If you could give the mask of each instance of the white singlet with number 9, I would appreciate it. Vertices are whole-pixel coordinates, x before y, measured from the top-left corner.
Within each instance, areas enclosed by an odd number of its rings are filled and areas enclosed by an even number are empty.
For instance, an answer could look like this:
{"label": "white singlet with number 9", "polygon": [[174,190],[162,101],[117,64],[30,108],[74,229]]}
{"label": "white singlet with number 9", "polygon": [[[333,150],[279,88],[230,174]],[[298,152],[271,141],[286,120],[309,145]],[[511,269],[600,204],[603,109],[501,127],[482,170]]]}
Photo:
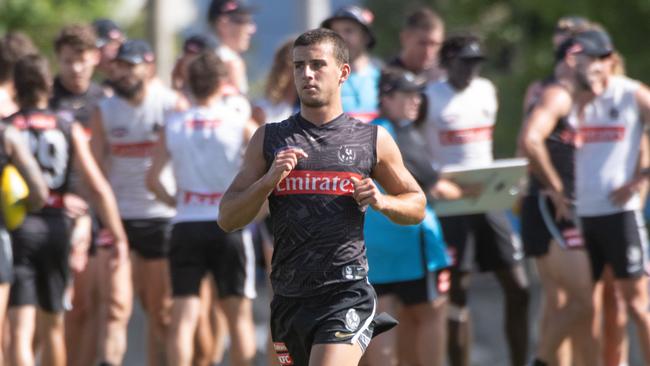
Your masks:
{"label": "white singlet with number 9", "polygon": [[35,133],[29,130],[23,130],[24,137],[28,142],[31,152],[36,158],[42,168],[42,172],[49,188],[54,190],[60,188],[65,182],[65,177],[69,156],[68,147],[68,143],[63,132],[57,129],[49,129],[39,133]]}

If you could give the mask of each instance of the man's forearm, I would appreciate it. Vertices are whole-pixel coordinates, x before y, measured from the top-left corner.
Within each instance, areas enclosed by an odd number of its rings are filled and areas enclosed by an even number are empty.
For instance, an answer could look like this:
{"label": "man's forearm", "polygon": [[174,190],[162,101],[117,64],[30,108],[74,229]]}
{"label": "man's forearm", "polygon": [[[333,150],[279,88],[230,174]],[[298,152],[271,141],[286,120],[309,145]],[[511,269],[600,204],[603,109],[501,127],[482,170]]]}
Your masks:
{"label": "man's forearm", "polygon": [[264,204],[267,198],[275,187],[265,181],[263,177],[258,180],[246,189],[240,192],[229,191],[224,195],[219,208],[218,224],[223,230],[228,232],[236,230],[245,226],[253,221]]}
{"label": "man's forearm", "polygon": [[396,196],[384,195],[384,207],[379,210],[379,211],[395,223],[402,225],[414,225],[419,223],[425,218],[425,211],[426,199],[423,193],[419,192],[408,192]]}

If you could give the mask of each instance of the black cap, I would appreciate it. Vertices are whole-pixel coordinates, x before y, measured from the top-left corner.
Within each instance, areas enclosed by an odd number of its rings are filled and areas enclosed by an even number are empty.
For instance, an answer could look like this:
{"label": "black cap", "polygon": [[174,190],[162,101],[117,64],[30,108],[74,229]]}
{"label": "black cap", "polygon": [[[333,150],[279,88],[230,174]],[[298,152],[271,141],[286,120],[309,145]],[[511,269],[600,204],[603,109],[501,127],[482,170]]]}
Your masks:
{"label": "black cap", "polygon": [[197,54],[203,51],[208,50],[215,51],[218,47],[217,42],[212,38],[208,36],[201,34],[196,34],[189,37],[184,41],[183,48],[183,52],[188,53]]}
{"label": "black cap", "polygon": [[418,76],[411,72],[401,69],[392,67],[382,70],[381,76],[379,82],[379,95],[385,95],[396,91],[409,92],[419,92],[423,90],[426,83],[426,79]]}
{"label": "black cap", "polygon": [[466,44],[460,49],[456,55],[457,58],[466,59],[476,59],[483,60],[486,58],[481,45],[479,41],[475,40],[477,41],[472,41]]}
{"label": "black cap", "polygon": [[155,57],[153,51],[151,47],[146,41],[142,40],[126,40],[120,47],[115,58],[117,60],[121,60],[133,64],[139,64],[144,62],[151,63],[155,61]]}
{"label": "black cap", "polygon": [[112,40],[120,40],[124,38],[124,33],[121,29],[116,23],[109,19],[101,18],[103,19],[98,19],[93,22],[93,26],[95,30],[96,36],[96,44],[97,48],[102,47]]}
{"label": "black cap", "polygon": [[376,40],[374,35],[370,28],[374,18],[373,14],[370,10],[357,6],[351,5],[339,8],[332,16],[326,19],[321,23],[321,27],[324,28],[331,29],[331,23],[336,20],[343,19],[351,20],[359,24],[364,30],[368,36],[369,40],[367,46],[368,50],[374,47]]}
{"label": "black cap", "polygon": [[208,10],[208,19],[211,24],[216,18],[222,15],[231,14],[251,14],[255,9],[254,7],[245,5],[241,0],[212,0]]}
{"label": "black cap", "polygon": [[604,57],[608,56],[614,52],[614,47],[608,33],[601,30],[590,30],[588,31],[582,32],[573,37],[574,48],[574,52],[584,54],[593,57]]}

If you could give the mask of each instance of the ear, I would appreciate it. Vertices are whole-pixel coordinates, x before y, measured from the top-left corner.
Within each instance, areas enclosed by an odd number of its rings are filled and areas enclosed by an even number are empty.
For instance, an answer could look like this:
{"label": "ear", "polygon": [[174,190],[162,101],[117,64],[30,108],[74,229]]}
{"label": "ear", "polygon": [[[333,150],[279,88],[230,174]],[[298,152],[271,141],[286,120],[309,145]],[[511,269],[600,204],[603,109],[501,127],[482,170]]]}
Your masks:
{"label": "ear", "polygon": [[339,80],[339,85],[343,84],[349,77],[351,70],[350,65],[346,63],[344,63],[341,67],[341,72]]}

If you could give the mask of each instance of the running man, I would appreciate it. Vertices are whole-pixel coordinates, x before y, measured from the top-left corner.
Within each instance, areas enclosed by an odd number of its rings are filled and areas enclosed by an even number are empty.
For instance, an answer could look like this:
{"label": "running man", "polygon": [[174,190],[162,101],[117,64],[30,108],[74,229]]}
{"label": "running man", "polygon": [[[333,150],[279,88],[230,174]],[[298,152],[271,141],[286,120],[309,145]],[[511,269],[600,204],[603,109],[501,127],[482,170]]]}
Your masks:
{"label": "running man", "polygon": [[[248,147],[241,170],[223,197],[220,207],[218,223],[227,233],[241,228],[252,221],[268,198],[275,242],[271,278],[274,296],[271,306],[271,328],[276,353],[281,364],[321,366],[357,365],[372,336],[376,296],[367,279],[367,262],[363,240],[364,207],[371,206],[399,224],[417,224],[424,218],[425,197],[417,183],[404,166],[397,146],[385,129],[363,123],[344,114],[341,102],[341,87],[350,74],[349,55],[344,41],[337,33],[318,28],[302,34],[296,39],[293,50],[294,78],[301,104],[301,112],[280,123],[267,124],[258,129]],[[387,193],[382,195],[372,180],[379,182]]]}
{"label": "running man", "polygon": [[562,75],[547,79],[524,124],[519,143],[520,149],[529,158],[531,173],[528,194],[523,198],[521,213],[522,236],[527,256],[535,258],[544,293],[539,340],[536,353],[537,361],[555,365],[571,360],[558,351],[563,340],[570,336],[576,353],[573,358],[581,358],[586,365],[599,365],[601,361],[600,355],[594,351],[598,349],[598,340],[591,330],[594,311],[589,261],[572,206],[575,202],[575,153],[577,137],[577,126],[571,124],[568,117],[575,101],[584,100],[587,90],[572,87],[576,84],[576,56],[573,42],[564,42],[556,51],[556,70],[563,70]]}
{"label": "running man", "polygon": [[[147,316],[149,365],[154,366],[160,365],[164,356],[161,352],[169,319],[171,300],[167,258],[168,250],[167,238],[169,229],[169,220],[174,214],[173,208],[156,198],[145,186],[145,174],[151,163],[153,147],[158,138],[158,132],[162,129],[165,115],[176,108],[179,99],[176,93],[151,81],[154,55],[149,45],[142,40],[129,40],[121,45],[114,61],[111,82],[115,95],[101,101],[91,123],[92,133],[92,149],[97,161],[104,163],[105,172],[114,190],[128,237],[132,254],[131,263],[126,263],[110,276],[112,289],[108,293],[112,295],[117,303],[111,302],[106,315],[111,322],[103,332],[108,332],[112,339],[104,335],[100,337],[110,343],[103,361],[113,365],[120,365],[126,349],[126,329],[131,310],[131,267],[133,272],[133,289],[139,297]],[[173,184],[171,173],[167,172],[164,179],[167,184]],[[111,246],[100,246],[99,251],[105,250]]]}
{"label": "running man", "polygon": [[[528,304],[527,277],[522,263],[523,255],[519,241],[504,211],[444,217],[440,219],[445,238],[455,262],[451,271],[451,280],[449,316],[449,355],[452,366],[466,366],[470,364],[470,316],[467,304],[468,277],[474,261],[478,262],[479,270],[494,272],[502,288],[505,299],[505,329],[512,365],[523,365],[526,359],[528,336],[527,322]],[[496,90],[490,81],[478,76],[481,62],[486,58],[477,37],[470,35],[459,35],[447,39],[441,48],[440,57],[441,66],[447,70],[448,79],[431,84],[425,92],[428,102],[428,113],[424,127],[424,132],[430,148],[430,158],[438,169],[451,164],[458,164],[467,167],[484,167],[493,161],[492,136],[497,110]]]}
{"label": "running man", "polygon": [[42,362],[49,365],[62,366],[66,364],[63,322],[64,294],[68,279],[69,228],[71,224],[63,208],[63,197],[70,189],[69,175],[73,164],[78,167],[100,216],[115,239],[115,265],[126,260],[128,246],[113,194],[91,154],[87,138],[81,126],[73,121],[57,115],[47,109],[49,96],[51,92],[51,78],[46,59],[40,56],[32,55],[19,60],[14,69],[14,79],[20,110],[5,121],[21,130],[39,164],[49,188],[49,195],[45,207],[36,213],[28,215],[23,225],[12,233],[12,244],[14,252],[15,278],[10,295],[10,365],[31,366],[35,364],[33,345],[36,327],[37,307],[39,322],[39,336],[43,345]]}
{"label": "running man", "polygon": [[[231,365],[251,365],[255,354],[254,327],[252,316],[252,299],[255,295],[254,276],[254,252],[250,236],[240,231],[225,233],[218,227],[216,220],[220,199],[241,166],[241,150],[257,126],[250,118],[250,107],[244,96],[223,94],[227,81],[227,71],[224,64],[214,53],[208,50],[198,55],[188,66],[187,72],[189,87],[196,104],[187,111],[170,116],[155,149],[152,166],[147,176],[147,184],[160,200],[177,208],[177,214],[172,220],[173,224],[169,257],[173,296],[172,318],[167,339],[168,365],[192,366],[194,337],[201,310],[200,287],[207,271],[211,273],[217,286],[221,307],[225,313],[231,337]],[[160,180],[164,168],[171,160],[178,188],[175,199]],[[218,162],[219,168],[213,167]]]}

